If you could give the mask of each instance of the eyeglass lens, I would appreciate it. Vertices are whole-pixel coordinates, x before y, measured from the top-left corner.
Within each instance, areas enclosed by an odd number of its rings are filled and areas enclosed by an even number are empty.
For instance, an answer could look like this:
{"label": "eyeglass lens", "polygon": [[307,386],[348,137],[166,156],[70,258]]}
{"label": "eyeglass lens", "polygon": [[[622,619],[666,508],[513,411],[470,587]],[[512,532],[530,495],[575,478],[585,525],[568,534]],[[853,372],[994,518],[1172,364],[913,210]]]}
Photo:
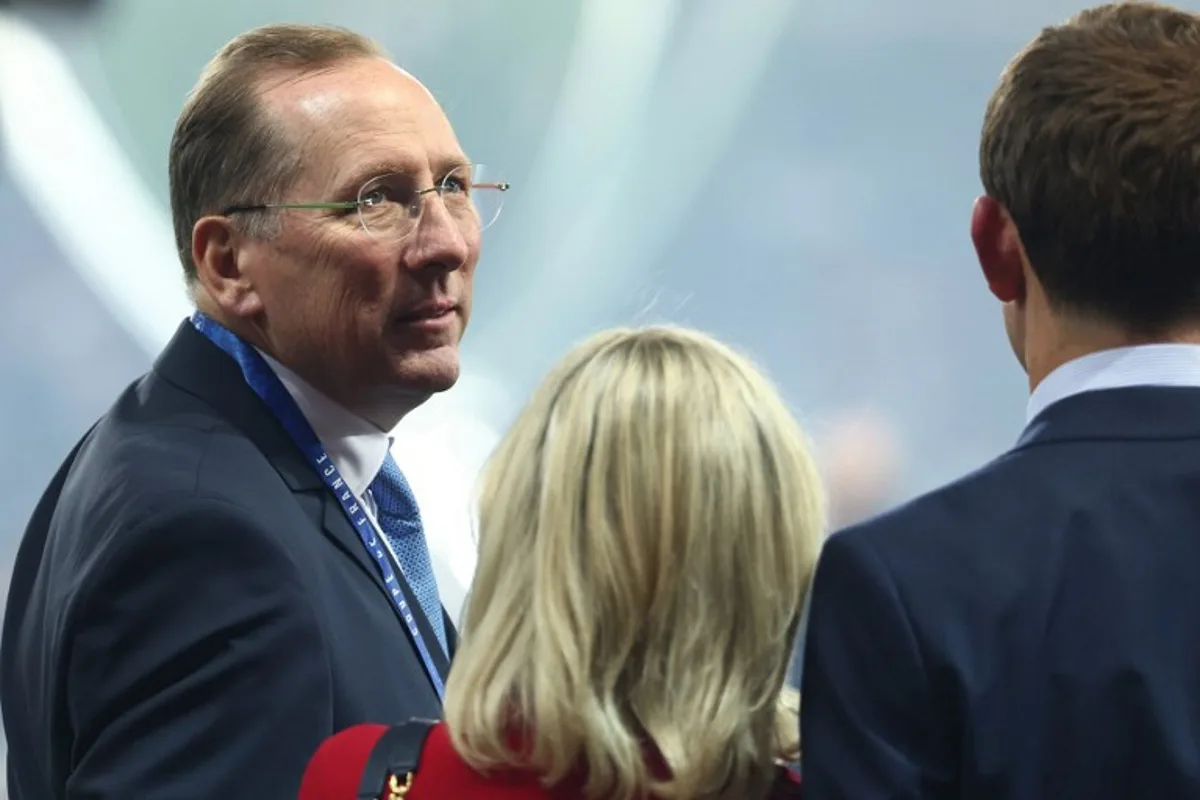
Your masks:
{"label": "eyeglass lens", "polygon": [[491,176],[483,165],[472,165],[458,168],[448,173],[436,188],[421,190],[411,175],[399,173],[380,176],[366,183],[359,192],[359,213],[364,229],[374,237],[394,239],[406,237],[416,226],[425,204],[432,201],[434,195],[439,195],[449,215],[464,229],[475,228],[481,230],[490,226],[498,217],[504,198],[503,183]]}

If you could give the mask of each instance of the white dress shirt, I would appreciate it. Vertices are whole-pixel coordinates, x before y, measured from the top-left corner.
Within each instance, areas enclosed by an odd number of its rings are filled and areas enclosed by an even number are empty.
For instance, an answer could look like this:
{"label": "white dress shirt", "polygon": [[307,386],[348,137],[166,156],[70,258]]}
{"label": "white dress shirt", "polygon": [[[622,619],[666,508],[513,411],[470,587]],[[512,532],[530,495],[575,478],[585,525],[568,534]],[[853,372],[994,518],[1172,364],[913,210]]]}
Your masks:
{"label": "white dress shirt", "polygon": [[[382,466],[392,445],[392,437],[368,421],[335,402],[288,368],[266,354],[259,351],[293,398],[348,487],[365,510],[368,518],[395,561],[399,562],[386,536],[382,535],[376,517],[377,507],[368,490]],[[455,579],[444,570],[432,556],[433,547],[429,546],[432,564],[440,595],[444,602],[443,586],[456,584]],[[427,545],[429,536],[426,528]]]}
{"label": "white dress shirt", "polygon": [[1050,373],[1033,391],[1027,405],[1027,422],[1031,422],[1052,404],[1071,396],[1090,391],[1141,386],[1200,387],[1200,345],[1186,344],[1152,344],[1116,348],[1089,354],[1063,364]]}

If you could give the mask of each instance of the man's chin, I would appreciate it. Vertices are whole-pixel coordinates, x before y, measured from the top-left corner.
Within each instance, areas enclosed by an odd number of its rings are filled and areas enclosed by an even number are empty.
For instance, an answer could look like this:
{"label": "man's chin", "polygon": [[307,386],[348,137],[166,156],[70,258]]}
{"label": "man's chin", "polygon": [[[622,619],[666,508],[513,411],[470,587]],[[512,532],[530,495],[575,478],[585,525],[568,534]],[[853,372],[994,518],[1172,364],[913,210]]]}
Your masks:
{"label": "man's chin", "polygon": [[394,370],[390,381],[385,384],[377,384],[359,413],[382,430],[391,430],[410,412],[422,405],[434,395],[447,391],[456,384],[459,374],[458,366],[455,362],[434,368],[430,365],[421,365],[405,364],[402,369]]}
{"label": "man's chin", "polygon": [[397,387],[407,392],[430,395],[446,391],[456,384],[460,375],[460,361],[457,346],[446,346],[432,350],[406,354],[394,364],[394,382]]}

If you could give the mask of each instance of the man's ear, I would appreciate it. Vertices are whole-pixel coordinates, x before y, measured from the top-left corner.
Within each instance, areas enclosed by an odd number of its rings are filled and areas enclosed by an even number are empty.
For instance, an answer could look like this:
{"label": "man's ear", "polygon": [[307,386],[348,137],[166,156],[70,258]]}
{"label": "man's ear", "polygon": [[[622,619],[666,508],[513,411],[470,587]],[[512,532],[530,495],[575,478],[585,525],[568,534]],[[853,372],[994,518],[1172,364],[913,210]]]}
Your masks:
{"label": "man's ear", "polygon": [[987,196],[981,196],[975,201],[971,219],[971,236],[983,274],[993,295],[1003,303],[1023,301],[1026,293],[1025,270],[1026,257],[1019,233],[1008,212],[999,202]]}
{"label": "man's ear", "polygon": [[262,301],[250,277],[245,271],[242,256],[243,239],[227,216],[207,216],[199,219],[193,227],[191,256],[197,272],[197,280],[216,304],[226,313],[235,318],[252,316],[262,311]]}

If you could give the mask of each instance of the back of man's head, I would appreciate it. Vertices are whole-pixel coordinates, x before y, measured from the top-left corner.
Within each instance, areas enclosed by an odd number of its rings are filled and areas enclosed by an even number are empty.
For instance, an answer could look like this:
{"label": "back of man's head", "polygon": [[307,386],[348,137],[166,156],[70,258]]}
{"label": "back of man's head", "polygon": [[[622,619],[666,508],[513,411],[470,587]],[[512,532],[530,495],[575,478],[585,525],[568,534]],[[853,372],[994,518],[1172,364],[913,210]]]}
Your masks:
{"label": "back of man's head", "polygon": [[[369,38],[341,28],[315,25],[277,24],[256,28],[233,39],[212,58],[187,99],[171,140],[169,159],[170,196],[177,249],[189,283],[196,276],[191,254],[191,233],[198,219],[230,206],[271,201],[287,188],[301,167],[301,143],[292,140],[259,101],[266,78],[308,73],[360,58],[386,57],[381,48]],[[247,226],[271,224],[271,217],[251,216],[238,222]]]}
{"label": "back of man's head", "polygon": [[981,173],[986,193],[1006,208],[1018,230],[1032,268],[1053,307],[1150,336],[1200,321],[1200,16],[1154,3],[1114,3],[1083,11],[1061,25],[1046,28],[1009,65],[988,105],[980,149]]}

